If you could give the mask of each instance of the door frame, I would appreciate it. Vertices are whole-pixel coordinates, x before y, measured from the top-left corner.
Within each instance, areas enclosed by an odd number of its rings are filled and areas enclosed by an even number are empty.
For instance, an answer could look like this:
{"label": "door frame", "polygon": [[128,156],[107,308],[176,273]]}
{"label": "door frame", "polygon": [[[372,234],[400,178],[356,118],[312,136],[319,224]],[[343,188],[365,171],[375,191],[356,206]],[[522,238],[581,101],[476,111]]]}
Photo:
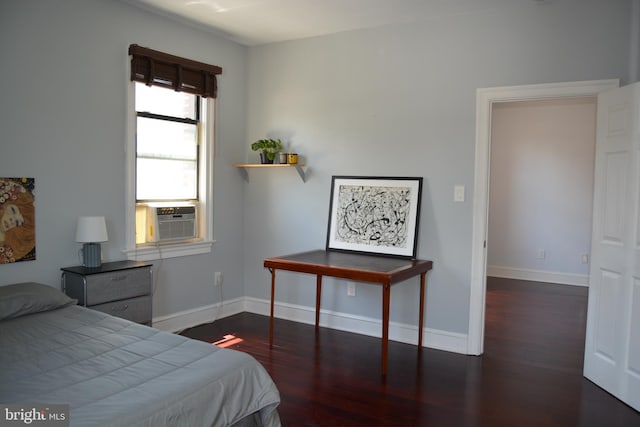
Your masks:
{"label": "door frame", "polygon": [[491,116],[493,103],[520,101],[530,101],[563,98],[587,97],[595,96],[602,91],[619,87],[619,79],[588,81],[485,88],[477,88],[476,101],[476,129],[473,213],[472,250],[469,313],[469,322],[467,340],[467,354],[478,355],[483,354],[484,340],[486,285],[486,243],[488,232],[491,132]]}

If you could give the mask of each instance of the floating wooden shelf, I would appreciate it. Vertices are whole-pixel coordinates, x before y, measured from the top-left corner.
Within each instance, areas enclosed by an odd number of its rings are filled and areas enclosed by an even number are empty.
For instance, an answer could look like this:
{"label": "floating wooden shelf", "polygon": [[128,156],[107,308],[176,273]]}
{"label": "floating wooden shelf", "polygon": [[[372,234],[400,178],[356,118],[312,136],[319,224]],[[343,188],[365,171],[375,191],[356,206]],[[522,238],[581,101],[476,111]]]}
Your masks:
{"label": "floating wooden shelf", "polygon": [[303,182],[306,180],[305,173],[303,164],[233,164],[232,166],[241,170],[245,180],[248,181],[248,174],[247,169],[254,168],[295,168]]}

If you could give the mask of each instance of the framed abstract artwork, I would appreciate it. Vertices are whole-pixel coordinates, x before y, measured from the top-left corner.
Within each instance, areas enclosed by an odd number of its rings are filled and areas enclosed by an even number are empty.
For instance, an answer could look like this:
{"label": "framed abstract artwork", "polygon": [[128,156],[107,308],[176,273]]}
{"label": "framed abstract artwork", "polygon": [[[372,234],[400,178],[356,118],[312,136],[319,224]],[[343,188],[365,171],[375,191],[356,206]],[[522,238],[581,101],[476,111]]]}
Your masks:
{"label": "framed abstract artwork", "polygon": [[332,176],[328,227],[326,246],[327,250],[347,251],[405,258],[416,258],[417,242],[421,200],[422,177],[378,177]]}

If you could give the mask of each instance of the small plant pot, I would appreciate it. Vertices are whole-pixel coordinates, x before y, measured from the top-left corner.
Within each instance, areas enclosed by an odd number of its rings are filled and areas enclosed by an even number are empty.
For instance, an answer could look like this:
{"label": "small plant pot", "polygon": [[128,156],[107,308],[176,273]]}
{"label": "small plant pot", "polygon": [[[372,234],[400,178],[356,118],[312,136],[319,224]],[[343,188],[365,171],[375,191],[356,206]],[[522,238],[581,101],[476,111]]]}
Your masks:
{"label": "small plant pot", "polygon": [[261,164],[273,164],[273,159],[269,159],[266,153],[263,152],[259,152],[260,156]]}

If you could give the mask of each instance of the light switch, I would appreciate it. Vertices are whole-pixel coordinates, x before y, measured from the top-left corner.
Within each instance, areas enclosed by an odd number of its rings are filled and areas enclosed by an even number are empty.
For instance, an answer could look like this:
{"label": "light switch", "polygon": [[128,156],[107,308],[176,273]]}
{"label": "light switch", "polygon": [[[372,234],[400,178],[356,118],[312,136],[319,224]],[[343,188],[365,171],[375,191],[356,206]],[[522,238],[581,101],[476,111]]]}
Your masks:
{"label": "light switch", "polygon": [[465,198],[465,189],[464,185],[455,185],[454,188],[454,202],[464,202]]}

